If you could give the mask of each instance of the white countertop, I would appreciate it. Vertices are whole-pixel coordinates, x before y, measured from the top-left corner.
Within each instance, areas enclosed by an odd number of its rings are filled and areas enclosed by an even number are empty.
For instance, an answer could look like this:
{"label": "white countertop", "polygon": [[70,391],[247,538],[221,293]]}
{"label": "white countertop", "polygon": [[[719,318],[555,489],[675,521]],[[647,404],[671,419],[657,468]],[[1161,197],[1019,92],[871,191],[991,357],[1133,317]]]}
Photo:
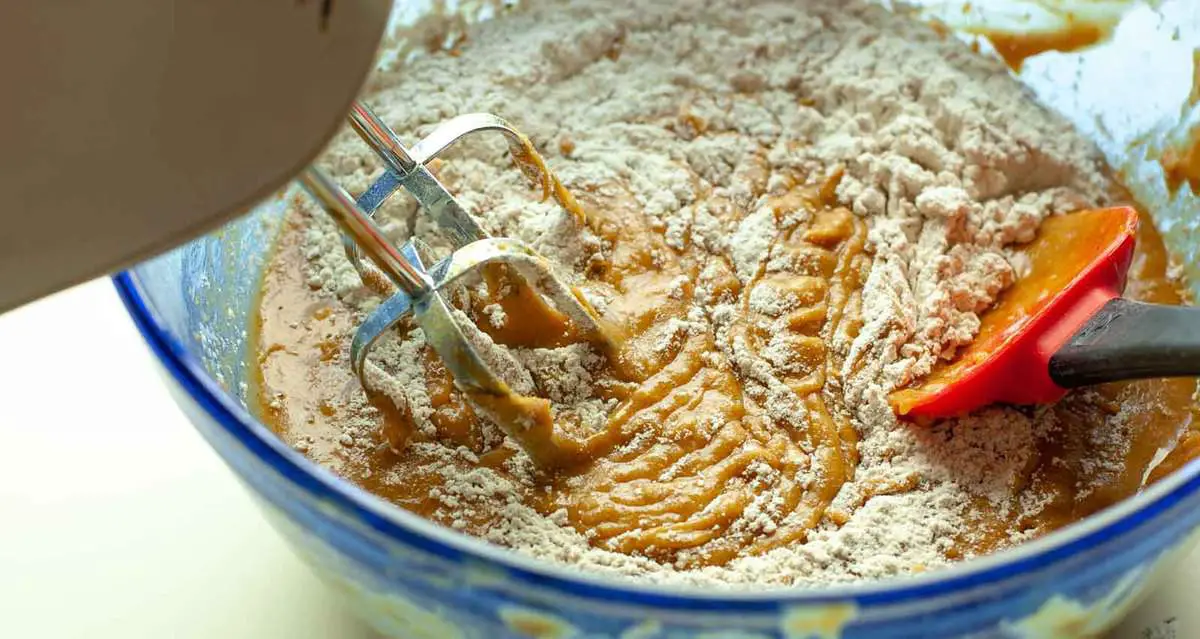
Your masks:
{"label": "white countertop", "polygon": [[[373,637],[372,633],[339,606],[266,524],[240,485],[182,415],[163,386],[150,355],[107,280],[97,280],[0,317],[0,638],[243,638]],[[1112,635],[1116,639],[1200,638],[1200,608],[1194,604],[1200,591],[1200,552],[1194,552],[1179,573]]]}

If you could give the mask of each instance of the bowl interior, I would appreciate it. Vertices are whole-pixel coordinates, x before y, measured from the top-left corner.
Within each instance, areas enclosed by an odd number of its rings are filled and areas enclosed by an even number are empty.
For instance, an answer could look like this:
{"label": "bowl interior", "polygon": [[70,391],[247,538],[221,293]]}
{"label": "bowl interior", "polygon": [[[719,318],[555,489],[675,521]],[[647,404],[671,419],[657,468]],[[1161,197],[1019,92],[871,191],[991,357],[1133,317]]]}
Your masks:
{"label": "bowl interior", "polygon": [[[1192,51],[1200,46],[1200,4],[1186,0],[1166,0],[1155,10],[1140,6],[1128,12],[1107,44],[1077,53],[1049,53],[1027,61],[1020,75],[1036,96],[1066,116],[1099,145],[1139,201],[1150,208],[1187,276],[1194,294],[1200,292],[1200,201],[1185,188],[1174,195],[1166,189],[1160,165],[1145,159],[1145,150],[1171,134],[1189,115],[1185,108],[1194,73]],[[298,191],[292,186],[220,230],[136,267],[130,273],[137,293],[157,323],[154,329],[186,351],[196,364],[246,411],[250,378],[248,366],[252,320],[261,273],[288,201]],[[981,567],[1003,563],[1022,554],[1065,545],[1102,525],[1135,510],[1200,473],[1200,464],[1194,464],[1146,493],[1085,523],[1059,531],[1031,545],[976,562]],[[403,23],[421,15],[420,3],[400,3],[397,15]],[[956,568],[934,573],[917,581],[953,576],[962,571]],[[398,524],[411,526],[413,516],[391,509]],[[348,498],[357,501],[374,499],[344,486]],[[462,540],[454,542],[465,548],[481,548],[482,542]],[[298,462],[305,472],[317,472],[312,463]],[[437,533],[448,539],[462,536],[447,530]],[[368,506],[378,511],[382,502]]]}

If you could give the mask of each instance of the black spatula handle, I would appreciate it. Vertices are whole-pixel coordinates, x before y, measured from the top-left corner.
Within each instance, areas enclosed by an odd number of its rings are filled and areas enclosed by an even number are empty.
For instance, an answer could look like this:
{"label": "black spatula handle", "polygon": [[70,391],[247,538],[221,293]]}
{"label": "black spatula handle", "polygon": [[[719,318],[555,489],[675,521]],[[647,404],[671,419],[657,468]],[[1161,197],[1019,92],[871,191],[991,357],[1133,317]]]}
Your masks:
{"label": "black spatula handle", "polygon": [[1107,303],[1061,348],[1050,358],[1049,373],[1054,382],[1065,389],[1113,381],[1165,377],[1200,376],[1200,308],[1151,304],[1118,298]]}

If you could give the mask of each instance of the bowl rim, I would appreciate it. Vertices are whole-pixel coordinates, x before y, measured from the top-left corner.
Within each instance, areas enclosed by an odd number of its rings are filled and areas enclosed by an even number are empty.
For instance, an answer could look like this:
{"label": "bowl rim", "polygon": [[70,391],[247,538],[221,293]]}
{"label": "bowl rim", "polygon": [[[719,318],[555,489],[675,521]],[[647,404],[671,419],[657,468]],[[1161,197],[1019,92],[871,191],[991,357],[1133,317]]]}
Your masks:
{"label": "bowl rim", "polygon": [[450,560],[473,559],[475,569],[500,568],[512,580],[612,603],[637,604],[676,610],[747,612],[767,610],[783,606],[816,606],[854,602],[860,606],[879,606],[953,594],[994,585],[1066,561],[1095,546],[1146,524],[1200,489],[1200,459],[1196,459],[1136,495],[1059,530],[1014,547],[921,574],[822,587],[716,588],[678,584],[637,583],[633,579],[588,572],[531,557],[436,524],[394,505],[339,477],[290,447],[233,398],[205,370],[196,356],[172,333],[153,308],[131,268],[111,277],[121,300],[148,345],[173,380],[232,437],[293,484],[388,539],[394,539]]}

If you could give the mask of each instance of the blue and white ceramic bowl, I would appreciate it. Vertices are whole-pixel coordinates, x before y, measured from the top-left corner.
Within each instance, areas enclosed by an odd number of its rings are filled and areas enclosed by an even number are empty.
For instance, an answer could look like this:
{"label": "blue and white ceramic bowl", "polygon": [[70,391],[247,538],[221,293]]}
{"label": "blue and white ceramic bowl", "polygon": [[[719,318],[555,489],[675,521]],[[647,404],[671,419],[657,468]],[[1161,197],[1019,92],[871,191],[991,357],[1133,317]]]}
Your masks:
{"label": "blue and white ceramic bowl", "polygon": [[[374,626],[387,635],[436,639],[517,637],[564,638],[785,637],[789,638],[882,637],[1071,637],[1096,635],[1113,625],[1200,537],[1200,462],[1192,464],[1126,502],[1035,542],[927,575],[832,589],[716,592],[693,588],[635,585],[535,561],[434,524],[385,503],[314,464],[279,440],[246,409],[246,331],[265,255],[280,221],[284,200],[281,196],[225,229],[116,276],[115,281],[131,315],[163,367],[168,385],[192,421],[256,497],[271,521],[332,588],[340,592]],[[1048,54],[1029,62],[1022,75],[1038,96],[1073,119],[1097,141],[1129,179],[1140,200],[1151,205],[1174,250],[1185,259],[1193,284],[1200,281],[1194,257],[1200,244],[1200,205],[1191,195],[1168,198],[1157,168],[1140,160],[1140,146],[1180,120],[1180,106],[1190,87],[1191,50],[1200,44],[1200,4],[1190,0],[1165,1],[1154,11],[1137,9],[1126,16],[1111,44],[1079,55]]]}

